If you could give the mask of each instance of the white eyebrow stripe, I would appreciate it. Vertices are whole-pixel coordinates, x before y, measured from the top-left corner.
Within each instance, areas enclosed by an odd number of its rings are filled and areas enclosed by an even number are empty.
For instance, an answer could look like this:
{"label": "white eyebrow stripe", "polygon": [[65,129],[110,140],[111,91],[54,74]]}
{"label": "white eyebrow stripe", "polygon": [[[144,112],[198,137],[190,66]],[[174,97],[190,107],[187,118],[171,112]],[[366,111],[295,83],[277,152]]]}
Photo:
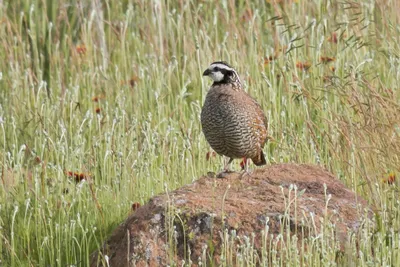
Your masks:
{"label": "white eyebrow stripe", "polygon": [[217,63],[216,64],[212,64],[210,67],[210,69],[212,69],[216,67],[221,68],[219,69],[224,69],[228,70],[233,71],[233,68],[231,68],[223,64]]}

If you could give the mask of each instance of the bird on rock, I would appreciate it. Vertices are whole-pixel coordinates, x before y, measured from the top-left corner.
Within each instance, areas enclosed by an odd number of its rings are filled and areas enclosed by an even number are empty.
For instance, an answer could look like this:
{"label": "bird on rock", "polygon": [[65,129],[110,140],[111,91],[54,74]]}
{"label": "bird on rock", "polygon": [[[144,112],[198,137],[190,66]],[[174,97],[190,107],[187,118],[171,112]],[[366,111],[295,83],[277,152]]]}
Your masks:
{"label": "bird on rock", "polygon": [[221,155],[228,157],[229,161],[224,165],[224,170],[219,176],[224,173],[229,172],[229,165],[235,158],[242,158],[251,159],[256,166],[266,165],[266,160],[263,152],[263,148],[267,140],[267,121],[264,113],[261,107],[254,98],[244,91],[240,78],[235,69],[223,61],[213,62],[204,72],[202,76],[208,76],[214,81],[208,92],[201,113],[201,122],[204,135],[211,148]]}

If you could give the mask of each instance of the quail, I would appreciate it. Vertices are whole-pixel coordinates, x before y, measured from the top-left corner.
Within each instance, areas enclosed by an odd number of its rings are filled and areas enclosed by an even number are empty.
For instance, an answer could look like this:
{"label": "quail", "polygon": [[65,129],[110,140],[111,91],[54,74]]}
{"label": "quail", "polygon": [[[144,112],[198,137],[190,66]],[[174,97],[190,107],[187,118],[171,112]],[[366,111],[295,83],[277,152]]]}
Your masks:
{"label": "quail", "polygon": [[201,118],[202,130],[208,143],[218,154],[228,157],[229,161],[224,168],[224,172],[229,172],[229,164],[236,158],[250,158],[256,166],[266,165],[265,155],[262,150],[267,140],[267,121],[264,113],[261,107],[254,98],[244,91],[239,76],[235,70],[225,62],[221,61],[213,62],[204,72],[202,76],[208,76],[214,81],[208,92],[201,113]]}

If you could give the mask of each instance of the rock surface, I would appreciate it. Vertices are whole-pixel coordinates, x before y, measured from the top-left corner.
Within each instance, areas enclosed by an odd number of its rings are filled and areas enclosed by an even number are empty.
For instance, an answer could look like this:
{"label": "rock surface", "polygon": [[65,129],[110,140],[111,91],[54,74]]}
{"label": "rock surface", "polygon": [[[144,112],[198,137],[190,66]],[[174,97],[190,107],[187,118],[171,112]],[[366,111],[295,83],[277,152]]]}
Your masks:
{"label": "rock surface", "polygon": [[[178,263],[185,259],[188,263],[189,248],[191,261],[196,265],[204,250],[208,252],[212,248],[213,261],[218,263],[221,255],[221,236],[225,228],[229,234],[234,229],[237,236],[250,236],[253,232],[255,236],[254,247],[260,250],[264,230],[268,224],[268,236],[282,234],[282,227],[287,226],[291,234],[299,233],[298,240],[317,234],[325,217],[335,225],[336,238],[341,245],[345,243],[348,230],[357,231],[366,208],[366,202],[357,196],[330,173],[316,166],[289,164],[279,164],[256,170],[249,176],[239,177],[239,173],[231,173],[222,179],[203,177],[191,184],[169,193],[154,197],[145,205],[139,208],[122,224],[116,229],[100,251],[93,253],[91,266],[102,266],[105,262],[105,255],[107,255],[110,266],[166,266],[171,260],[171,251],[175,252],[174,260]],[[296,192],[293,185],[297,187]]]}

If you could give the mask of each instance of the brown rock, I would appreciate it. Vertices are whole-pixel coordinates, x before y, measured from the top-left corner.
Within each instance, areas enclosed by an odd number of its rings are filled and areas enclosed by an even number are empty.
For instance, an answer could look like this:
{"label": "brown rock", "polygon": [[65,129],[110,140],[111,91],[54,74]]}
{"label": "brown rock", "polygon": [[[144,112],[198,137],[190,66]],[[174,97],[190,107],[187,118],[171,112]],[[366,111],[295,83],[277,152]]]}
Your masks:
{"label": "brown rock", "polygon": [[[222,179],[203,177],[191,184],[169,193],[154,197],[146,205],[142,206],[122,224],[118,227],[100,251],[93,253],[91,266],[102,266],[105,262],[104,254],[108,256],[110,266],[166,266],[172,259],[178,263],[190,261],[187,255],[190,248],[190,258],[195,267],[207,244],[207,253],[212,252],[214,262],[219,264],[221,252],[221,237],[227,228],[229,234],[234,229],[237,236],[248,237],[254,234],[254,247],[259,250],[262,245],[263,232],[266,228],[266,221],[269,228],[268,237],[279,234],[284,226],[292,235],[297,234],[298,240],[318,234],[322,222],[330,222],[335,224],[336,239],[344,246],[348,230],[357,231],[366,208],[366,202],[358,197],[331,174],[317,166],[289,164],[279,164],[256,170],[249,176],[239,178],[239,174],[233,173]],[[292,184],[297,186],[296,194]]]}

